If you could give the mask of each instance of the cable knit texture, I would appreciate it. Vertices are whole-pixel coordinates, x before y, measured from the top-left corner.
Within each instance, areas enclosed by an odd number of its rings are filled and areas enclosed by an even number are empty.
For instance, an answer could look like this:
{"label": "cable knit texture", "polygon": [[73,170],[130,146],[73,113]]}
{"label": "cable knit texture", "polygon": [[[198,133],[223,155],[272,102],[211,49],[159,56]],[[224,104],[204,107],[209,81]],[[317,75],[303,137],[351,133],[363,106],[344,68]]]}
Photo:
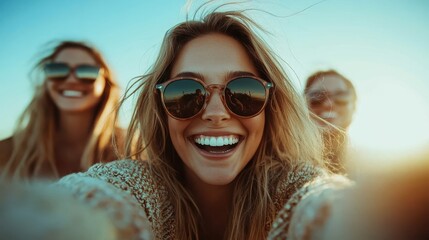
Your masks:
{"label": "cable knit texture", "polygon": [[[174,210],[169,198],[168,193],[161,179],[150,174],[147,161],[127,160],[121,160],[110,163],[93,165],[87,172],[69,175],[60,180],[59,184],[73,191],[77,198],[96,208],[104,209],[112,219],[117,228],[121,239],[175,239],[175,223]],[[312,223],[314,219],[320,211],[319,207],[325,202],[325,198],[319,198],[321,193],[327,190],[332,190],[332,182],[336,182],[335,187],[347,182],[345,179],[339,180],[327,176],[319,169],[310,166],[306,166],[298,171],[291,171],[279,184],[273,198],[276,210],[278,214],[274,222],[267,222],[266,228],[269,233],[269,239],[287,239],[289,232],[289,228],[293,227],[290,232],[299,232],[294,239],[300,239],[303,235],[303,229],[308,229],[308,225]],[[303,199],[306,199],[305,204],[311,210],[305,211],[298,211],[303,216],[296,216],[292,217]],[[308,214],[311,211],[316,214]],[[293,219],[294,224],[290,225]]]}

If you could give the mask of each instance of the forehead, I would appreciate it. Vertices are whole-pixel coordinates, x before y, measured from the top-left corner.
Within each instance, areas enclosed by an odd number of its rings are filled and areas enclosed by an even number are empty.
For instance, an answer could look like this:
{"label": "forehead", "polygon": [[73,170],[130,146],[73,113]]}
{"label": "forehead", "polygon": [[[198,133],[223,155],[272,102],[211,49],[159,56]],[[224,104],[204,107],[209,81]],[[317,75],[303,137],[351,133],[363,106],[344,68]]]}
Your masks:
{"label": "forehead", "polygon": [[347,91],[349,90],[347,85],[341,77],[334,75],[328,75],[317,78],[315,81],[308,89],[308,93],[319,91],[334,92],[340,92]]}
{"label": "forehead", "polygon": [[170,78],[174,77],[180,73],[187,72],[197,73],[203,77],[203,81],[209,82],[215,79],[220,79],[225,78],[228,72],[235,72],[242,71],[251,73],[256,76],[257,72],[255,67],[249,55],[243,45],[231,37],[221,34],[208,34],[192,40],[185,45],[181,50],[173,66]]}
{"label": "forehead", "polygon": [[97,64],[97,63],[90,53],[80,48],[65,48],[59,52],[53,60],[55,62],[63,62],[67,63],[71,65],[86,64],[94,65]]}

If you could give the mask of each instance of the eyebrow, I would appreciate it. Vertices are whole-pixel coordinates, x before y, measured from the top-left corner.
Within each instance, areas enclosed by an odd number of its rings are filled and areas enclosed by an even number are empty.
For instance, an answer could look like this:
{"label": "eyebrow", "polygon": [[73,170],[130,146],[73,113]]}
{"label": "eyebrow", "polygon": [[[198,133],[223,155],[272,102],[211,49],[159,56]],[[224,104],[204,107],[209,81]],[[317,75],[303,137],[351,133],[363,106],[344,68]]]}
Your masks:
{"label": "eyebrow", "polygon": [[[226,80],[241,76],[252,76],[256,77],[257,76],[253,73],[245,71],[230,71],[226,73]],[[179,73],[172,78],[186,77],[190,77],[199,79],[203,80],[205,79],[203,75],[199,73],[191,72],[181,72]]]}
{"label": "eyebrow", "polygon": [[226,74],[227,79],[230,79],[241,76],[251,76],[255,77],[257,76],[253,73],[245,71],[231,71]]}
{"label": "eyebrow", "polygon": [[199,73],[191,72],[181,72],[179,73],[172,78],[186,77],[190,77],[200,79],[204,79],[203,75]]}

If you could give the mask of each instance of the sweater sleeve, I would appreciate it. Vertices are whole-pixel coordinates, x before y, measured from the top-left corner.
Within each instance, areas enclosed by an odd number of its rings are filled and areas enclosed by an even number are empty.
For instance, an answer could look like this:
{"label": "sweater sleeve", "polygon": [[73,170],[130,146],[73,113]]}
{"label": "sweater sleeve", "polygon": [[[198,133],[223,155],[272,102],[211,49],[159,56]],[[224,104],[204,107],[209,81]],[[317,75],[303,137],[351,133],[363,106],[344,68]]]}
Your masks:
{"label": "sweater sleeve", "polygon": [[130,192],[124,191],[111,184],[104,179],[96,178],[97,175],[91,174],[91,168],[88,172],[84,173],[71,174],[61,179],[57,184],[63,188],[71,192],[75,198],[94,209],[105,212],[108,217],[116,229],[119,239],[153,239],[151,227],[144,210]]}
{"label": "sweater sleeve", "polygon": [[341,194],[342,190],[351,184],[349,180],[341,176],[321,176],[311,181],[304,185],[295,192],[278,213],[274,221],[268,236],[268,239],[274,240],[275,239],[322,239],[319,237],[323,236],[323,229],[327,222],[334,202]]}

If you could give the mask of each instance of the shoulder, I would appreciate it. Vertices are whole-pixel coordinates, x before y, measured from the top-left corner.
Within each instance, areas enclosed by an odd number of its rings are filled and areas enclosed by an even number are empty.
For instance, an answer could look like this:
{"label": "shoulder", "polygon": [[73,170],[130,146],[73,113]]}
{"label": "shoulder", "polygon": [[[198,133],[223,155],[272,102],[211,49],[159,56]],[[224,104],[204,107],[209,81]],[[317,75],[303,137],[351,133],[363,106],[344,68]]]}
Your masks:
{"label": "shoulder", "polygon": [[275,196],[278,204],[282,204],[280,205],[283,206],[284,202],[291,198],[294,193],[305,185],[313,182],[316,178],[328,175],[324,169],[309,164],[305,164],[305,165],[292,168],[280,178],[280,180],[275,191]]}
{"label": "shoulder", "polygon": [[80,182],[80,179],[96,179],[104,181],[102,182],[114,183],[119,181],[122,179],[128,179],[133,176],[142,174],[146,173],[146,164],[141,161],[135,160],[117,160],[112,162],[104,163],[97,163],[92,166],[85,172],[67,175],[60,180],[60,182],[66,182],[71,179],[73,180],[78,179]]}
{"label": "shoulder", "polygon": [[[141,182],[144,178],[146,181],[152,179],[149,169],[149,162],[142,160],[133,160],[127,159],[125,160],[118,160],[107,163],[96,164],[89,168],[85,174],[91,177],[97,178],[108,182],[114,185],[121,185],[121,188],[125,188],[124,183],[129,186],[134,186],[137,182]],[[126,188],[122,190],[127,190]]]}
{"label": "shoulder", "polygon": [[111,184],[117,188],[129,193],[135,197],[140,204],[144,205],[151,201],[152,203],[159,202],[168,202],[167,194],[168,195],[164,182],[162,179],[152,172],[150,163],[146,160],[119,160],[103,164],[97,164],[91,167],[86,173],[86,175],[95,178],[100,179]]}
{"label": "shoulder", "polygon": [[3,167],[7,162],[11,156],[13,151],[13,142],[12,137],[10,137],[0,141],[0,167]]}
{"label": "shoulder", "polygon": [[136,172],[141,171],[146,172],[149,167],[149,162],[142,160],[138,160],[125,159],[121,160],[118,160],[107,163],[102,163],[96,164],[89,168],[86,173],[90,175],[107,176],[123,176],[127,175],[127,176],[131,175]]}
{"label": "shoulder", "polygon": [[106,163],[99,163],[92,166],[85,172],[81,173],[73,174],[64,177],[60,182],[67,183],[71,181],[79,181],[77,182],[86,181],[92,181],[92,179],[100,180],[123,190],[129,192],[138,185],[139,188],[144,187],[141,185],[146,185],[145,182],[146,181],[152,182],[152,178],[149,169],[149,165],[146,161],[140,160],[118,160]]}
{"label": "shoulder", "polygon": [[166,188],[161,179],[152,173],[150,163],[145,160],[131,160],[117,160],[112,162],[96,164],[89,168],[87,172],[72,175],[63,179],[63,181],[93,181],[93,179],[100,180],[122,191],[135,197],[138,202],[144,205],[148,201],[158,202],[160,199],[164,201],[167,194]]}
{"label": "shoulder", "polygon": [[298,200],[300,196],[299,192],[305,192],[306,186],[311,184],[316,179],[327,174],[325,171],[319,167],[309,164],[304,164],[304,165],[292,167],[288,167],[287,169],[283,169],[283,173],[280,177],[275,189],[274,188],[273,201],[274,207],[277,214],[287,204],[294,204]]}

